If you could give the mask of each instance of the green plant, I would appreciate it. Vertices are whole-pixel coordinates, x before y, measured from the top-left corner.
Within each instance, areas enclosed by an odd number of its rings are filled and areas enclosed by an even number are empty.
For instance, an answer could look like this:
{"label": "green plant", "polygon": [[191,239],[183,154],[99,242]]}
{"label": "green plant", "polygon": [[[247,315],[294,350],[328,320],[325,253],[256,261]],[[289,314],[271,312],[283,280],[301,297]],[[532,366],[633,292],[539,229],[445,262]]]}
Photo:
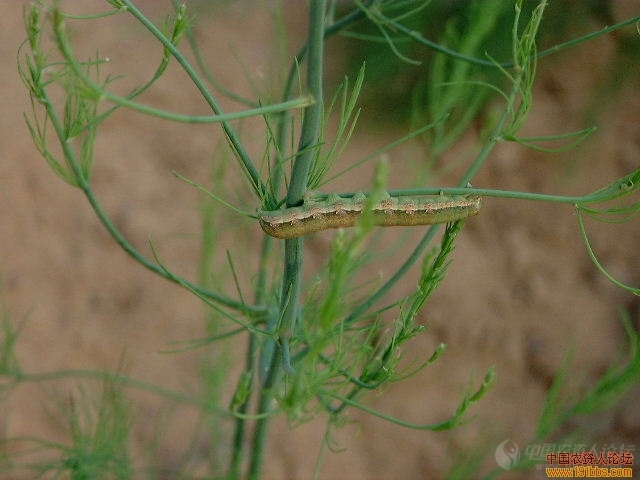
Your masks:
{"label": "green plant", "polygon": [[[335,2],[309,1],[309,39],[291,63],[280,102],[272,103],[269,95],[245,102],[252,108],[236,114],[224,114],[207,80],[185,5],[177,5],[172,20],[161,30],[129,0],[110,0],[111,10],[101,16],[130,14],[162,44],[162,56],[149,81],[125,94],[112,93],[119,77],[104,73],[109,66],[99,55],[83,62],[74,52],[67,23],[77,19],[55,6],[32,2],[25,15],[28,37],[20,53],[20,74],[30,94],[33,108],[26,121],[37,148],[59,177],[81,190],[108,232],[125,251],[146,268],[193,293],[232,327],[209,326],[206,337],[187,346],[202,348],[235,335],[247,335],[245,370],[238,378],[229,411],[192,396],[177,394],[118,374],[105,375],[119,386],[132,386],[194,404],[218,414],[232,417],[235,425],[232,453],[226,474],[228,478],[259,478],[264,465],[269,423],[273,416],[283,412],[294,425],[326,413],[329,430],[344,423],[347,408],[357,408],[409,428],[442,431],[465,422],[469,408],[485,394],[496,374],[490,369],[479,384],[465,392],[450,418],[434,424],[416,425],[381,413],[364,404],[364,394],[403,379],[436,361],[444,350],[444,345],[409,366],[401,353],[403,345],[424,330],[416,316],[445,276],[462,222],[447,224],[437,248],[427,249],[441,230],[432,226],[384,284],[373,285],[363,277],[363,267],[372,260],[375,230],[366,212],[354,230],[335,234],[325,268],[313,273],[312,279],[304,278],[304,238],[286,239],[281,245],[265,235],[250,293],[238,277],[234,252],[228,254],[228,277],[232,279],[234,294],[210,283],[206,260],[198,284],[175,273],[163,260],[161,251],[151,244],[152,256],[146,256],[125,238],[101,205],[90,180],[99,126],[121,107],[174,122],[219,124],[255,205],[266,211],[301,205],[308,190],[323,187],[330,179],[381,157],[389,149],[429,132],[435,158],[453,144],[493,93],[504,102],[495,119],[488,119],[482,145],[460,175],[457,188],[420,187],[389,191],[389,195],[475,195],[556,202],[574,205],[579,214],[632,216],[640,207],[637,202],[596,211],[594,205],[628,198],[640,186],[640,169],[586,196],[565,196],[469,188],[470,183],[499,142],[510,141],[537,148],[546,140],[569,139],[568,146],[590,134],[591,129],[546,138],[524,138],[519,134],[531,107],[537,60],[548,52],[537,52],[535,40],[546,4],[542,2],[522,19],[522,2],[516,2],[511,31],[512,61],[503,64],[490,57],[478,59],[478,47],[492,29],[482,25],[470,31],[461,52],[432,43],[402,22],[428,5],[424,2],[355,1],[351,10],[334,19]],[[408,41],[438,49],[443,55],[433,60],[431,84],[448,94],[431,96],[429,118],[414,117],[422,124],[409,134],[349,165],[341,164],[341,155],[354,133],[358,114],[358,97],[366,82],[364,65],[353,82],[346,79],[325,109],[323,65],[325,38],[348,29],[357,22],[370,22],[381,33],[378,37],[401,59],[412,61],[396,45]],[[213,114],[199,116],[167,112],[138,101],[164,73],[173,59],[184,70]],[[73,478],[100,478],[104,464],[85,454],[87,444],[103,450],[102,435],[86,436],[72,416],[73,443],[78,446],[56,464],[47,466],[53,472],[67,471]],[[234,121],[260,115],[266,125],[262,165],[251,158]],[[11,361],[2,372],[15,382],[40,382],[56,378],[104,378],[104,374],[81,371],[27,374]],[[202,186],[176,172],[179,177],[238,214],[255,221],[256,215],[233,206],[233,196],[220,185]],[[406,298],[388,301],[387,293],[416,266],[420,266],[415,292]],[[379,199],[387,189],[388,174],[384,160],[378,162],[368,199]],[[507,87],[490,83],[467,66],[480,63],[502,74]],[[193,65],[177,46],[183,37],[191,41],[199,60]],[[467,113],[448,116],[456,102],[474,106]],[[214,238],[204,236],[205,258],[214,255]],[[103,417],[87,415],[99,434],[104,431]],[[336,134],[330,135],[330,114],[338,116]],[[126,418],[119,404],[106,414]],[[491,2],[478,2],[475,8],[492,11]],[[390,323],[384,313],[397,310],[396,319]],[[247,442],[249,424],[255,426],[249,448]],[[127,467],[113,478],[132,476]],[[48,45],[45,32],[51,32],[52,44]],[[207,223],[214,221],[210,213],[203,217]],[[614,26],[621,28],[638,18]],[[127,431],[118,428],[116,438]]]}

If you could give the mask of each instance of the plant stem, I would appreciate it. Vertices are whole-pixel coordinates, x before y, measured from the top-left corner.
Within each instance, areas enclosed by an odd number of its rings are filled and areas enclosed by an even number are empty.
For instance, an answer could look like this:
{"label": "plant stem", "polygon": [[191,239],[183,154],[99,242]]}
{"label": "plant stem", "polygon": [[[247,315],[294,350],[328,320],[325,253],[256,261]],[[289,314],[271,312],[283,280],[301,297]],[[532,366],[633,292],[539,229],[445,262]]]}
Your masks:
{"label": "plant stem", "polygon": [[[324,32],[325,0],[311,0],[309,11],[309,33],[308,37],[309,53],[307,76],[307,91],[316,101],[306,109],[298,149],[300,154],[294,163],[289,191],[287,197],[287,206],[293,206],[300,203],[307,187],[308,176],[316,151],[323,112],[322,92],[323,84],[323,54]],[[258,415],[262,415],[272,410],[272,405],[282,378],[283,370],[292,368],[288,364],[288,341],[295,327],[303,263],[303,239],[297,238],[285,241],[285,252],[284,275],[281,296],[282,323],[277,326],[280,338],[271,361],[271,365],[261,392],[258,409]],[[254,434],[252,454],[248,480],[257,480],[260,476],[264,461],[267,439],[268,425],[270,418],[267,416],[258,420]]]}
{"label": "plant stem", "polygon": [[[406,273],[421,256],[423,252],[438,231],[440,225],[433,225],[427,232],[412,253],[396,272],[372,295],[354,309],[350,315],[345,319],[345,323],[351,323],[358,320],[362,315],[394,286]],[[467,185],[470,180],[481,166],[484,162],[495,145],[500,139],[500,133],[503,129],[505,124],[511,113],[509,106],[513,102],[519,91],[519,82],[512,89],[507,105],[504,109],[502,115],[492,130],[491,134],[473,163],[469,168],[459,183],[460,188]]]}
{"label": "plant stem", "polygon": [[[129,12],[154,35],[179,63],[198,89],[207,103],[215,114],[220,115],[223,113],[221,108],[203,81],[195,70],[173,43],[129,0],[121,0]],[[243,145],[232,126],[226,120],[220,123],[234,153],[251,180],[254,190],[259,194],[267,189],[260,179],[259,174],[253,162],[244,148]]]}
{"label": "plant stem", "polygon": [[[477,65],[488,67],[494,67],[511,68],[517,65],[515,61],[496,62],[492,60],[487,60],[463,54],[438,43],[425,38],[420,32],[413,30],[407,26],[385,15],[381,12],[377,10],[376,15],[380,23],[397,32],[403,33],[414,41],[442,54]],[[584,35],[541,51],[534,56],[538,59],[554,54],[558,52],[575,46],[582,43],[618,30],[626,26],[631,25],[640,21],[640,16],[636,16],[618,23]]]}
{"label": "plant stem", "polygon": [[[95,195],[87,176],[84,172],[78,159],[70,143],[66,126],[56,111],[52,102],[46,90],[47,86],[40,77],[37,87],[39,100],[45,109],[47,117],[51,123],[62,148],[63,154],[72,172],[77,186],[84,194],[102,224],[121,248],[135,260],[146,268],[173,282],[191,289],[204,297],[230,308],[258,315],[265,313],[265,309],[261,307],[248,305],[208,290],[198,285],[192,283],[170,272],[163,267],[150,261],[130,244],[112,222]],[[61,14],[56,9],[54,17],[54,34],[63,52],[66,41],[64,34]],[[45,70],[46,66],[39,63],[36,65],[41,71]]]}
{"label": "plant stem", "polygon": [[[290,186],[287,197],[287,207],[299,205],[307,188],[308,178],[312,162],[316,156],[319,139],[319,134],[323,112],[322,90],[323,86],[323,56],[325,0],[315,0],[310,3],[308,53],[307,87],[315,102],[305,112],[298,149],[300,153],[293,166]],[[282,326],[280,333],[280,344],[278,349],[285,357],[284,367],[290,369],[288,358],[288,342],[294,330],[298,311],[297,307],[300,290],[303,260],[303,238],[297,238],[285,241],[285,254],[284,275],[281,298]]]}
{"label": "plant stem", "polygon": [[296,160],[293,167],[291,182],[287,198],[287,207],[298,205],[307,187],[308,173],[317,150],[318,138],[323,111],[322,90],[323,60],[324,16],[325,0],[313,0],[310,5],[309,48],[309,54],[307,80],[308,91],[314,100],[313,104],[306,109],[298,149],[301,153]]}
{"label": "plant stem", "polygon": [[[297,53],[288,73],[282,97],[282,102],[289,101],[292,97],[297,73],[299,66],[307,56],[309,52],[309,41]],[[364,12],[361,8],[357,8],[325,28],[323,32],[323,38],[326,39],[334,34],[338,33],[349,25],[356,22],[365,16]],[[280,152],[285,151],[288,132],[288,121],[290,117],[290,111],[284,111],[279,118],[278,125],[277,144]],[[280,163],[277,163],[274,167],[274,179],[278,183],[282,177]],[[362,3],[364,7],[369,6],[375,0],[367,0]],[[277,196],[277,187],[279,184],[275,183],[274,191]]]}
{"label": "plant stem", "polygon": [[[243,416],[248,412],[252,391],[247,397],[245,402],[236,409],[241,415],[236,418],[234,428],[233,449],[229,467],[228,480],[236,480],[241,478],[241,468],[245,450],[246,424],[246,418]],[[265,235],[263,239],[258,277],[256,283],[256,290],[255,300],[256,304],[264,304],[266,295],[267,274],[268,270],[266,263],[271,253],[273,245],[273,238]],[[256,366],[256,357],[259,347],[257,338],[255,334],[249,333],[248,338],[247,350],[245,360],[245,372],[255,372]],[[266,435],[266,423],[262,428],[265,431],[259,435]],[[263,406],[259,406],[259,411],[266,411]],[[252,382],[255,381],[255,373],[252,376]]]}
{"label": "plant stem", "polygon": [[232,415],[226,410],[211,404],[204,400],[199,396],[192,395],[175,391],[153,383],[140,380],[118,373],[114,373],[107,371],[76,369],[70,369],[68,370],[57,370],[52,372],[36,373],[23,373],[19,371],[3,372],[3,376],[12,378],[17,382],[39,383],[64,379],[77,379],[106,380],[124,386],[142,391],[149,392],[182,404],[191,405],[203,409],[207,409],[212,411],[223,418],[228,418]]}

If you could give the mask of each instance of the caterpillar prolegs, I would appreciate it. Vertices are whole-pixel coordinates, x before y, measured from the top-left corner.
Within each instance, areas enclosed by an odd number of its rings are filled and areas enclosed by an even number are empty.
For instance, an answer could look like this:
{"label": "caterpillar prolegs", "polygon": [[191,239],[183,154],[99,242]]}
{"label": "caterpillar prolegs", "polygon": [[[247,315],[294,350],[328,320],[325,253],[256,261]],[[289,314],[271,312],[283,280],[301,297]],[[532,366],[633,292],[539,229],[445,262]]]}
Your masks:
{"label": "caterpillar prolegs", "polygon": [[[269,211],[260,211],[259,222],[265,233],[277,238],[288,239],[332,228],[349,227],[354,226],[366,208],[367,199],[365,195],[360,193],[351,198],[344,198],[334,194],[321,202],[309,195],[301,206]],[[477,214],[481,206],[481,197],[470,196],[393,197],[387,196],[374,204],[371,211],[374,224],[380,226],[411,226],[441,224],[463,219]]]}

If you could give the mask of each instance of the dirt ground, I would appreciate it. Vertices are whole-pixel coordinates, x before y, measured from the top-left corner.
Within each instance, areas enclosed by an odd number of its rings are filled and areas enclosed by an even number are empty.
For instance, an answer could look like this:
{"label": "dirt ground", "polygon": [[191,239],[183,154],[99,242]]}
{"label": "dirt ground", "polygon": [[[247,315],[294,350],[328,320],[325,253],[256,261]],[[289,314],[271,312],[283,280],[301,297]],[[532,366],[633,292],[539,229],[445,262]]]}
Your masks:
{"label": "dirt ground", "polygon": [[[448,276],[420,318],[430,328],[409,346],[406,355],[426,357],[440,341],[449,345],[444,357],[420,374],[366,398],[369,406],[414,423],[435,423],[449,418],[467,386],[477,384],[490,366],[495,366],[498,380],[489,394],[470,410],[474,420],[454,431],[441,433],[405,429],[356,411],[349,413],[354,422],[335,434],[343,452],[326,454],[321,479],[437,479],[481,450],[487,454],[483,472],[495,469],[494,451],[506,439],[515,442],[524,458],[549,387],[568,349],[574,351],[569,376],[584,386],[592,383],[627,350],[619,309],[628,309],[636,328],[640,319],[639,300],[610,284],[594,267],[582,245],[574,211],[571,206],[487,199],[480,216],[469,221],[458,242]],[[25,319],[16,350],[23,371],[33,373],[70,369],[109,369],[184,392],[199,390],[198,353],[166,354],[172,342],[202,336],[203,306],[195,297],[141,268],[109,238],[82,195],[55,176],[36,152],[21,115],[30,109],[26,92],[15,71],[16,50],[23,37],[21,2],[0,2],[2,76],[0,130],[0,280],[4,307],[16,324]],[[595,125],[599,129],[579,147],[561,154],[540,154],[512,144],[500,144],[473,186],[571,195],[590,192],[638,167],[640,156],[640,97],[638,64],[620,62],[614,37],[607,37],[541,62],[534,104],[524,135],[553,134]],[[188,278],[196,278],[199,253],[197,236],[202,196],[170,174],[174,170],[205,184],[210,173],[212,152],[221,135],[216,127],[175,125],[134,114],[118,113],[105,124],[97,145],[94,178],[97,194],[120,229],[135,246],[149,255],[148,238],[152,239],[165,263]],[[220,82],[250,92],[233,50],[257,81],[269,74],[270,27],[260,12],[241,1],[212,17],[201,39]],[[129,392],[134,405],[134,451],[141,455],[159,427],[157,466],[170,469],[178,465],[199,419],[197,411],[134,390]],[[79,380],[22,384],[1,401],[0,430],[5,437],[30,436],[60,440],[62,429],[55,405],[78,390]],[[159,52],[148,35],[126,22],[98,21],[93,28],[76,32],[78,44],[113,58],[120,72],[134,71],[124,82],[139,83],[155,64],[144,61]],[[290,430],[284,420],[274,422],[266,478],[310,479],[324,431],[324,418]],[[576,418],[569,427],[582,429],[573,443],[634,448],[640,438],[639,388],[598,417]],[[590,237],[601,261],[615,277],[629,284],[640,285],[640,230],[637,219],[621,226],[588,222]],[[205,113],[201,100],[175,68],[144,101],[185,112]],[[362,127],[345,156],[353,160],[398,136]],[[245,224],[220,233],[220,246],[253,245],[260,234],[256,225]],[[307,242],[311,266],[324,262],[327,236]],[[260,154],[260,122],[251,121],[243,129],[256,156]],[[225,368],[240,369],[240,343],[228,347],[231,359]],[[209,445],[197,443],[191,464],[205,461]],[[633,15],[632,2],[620,2],[620,19]],[[391,154],[392,166],[412,152],[410,147]],[[251,258],[242,263],[241,278],[250,280]],[[473,144],[474,133],[470,131],[454,154]],[[536,471],[500,478],[545,478]],[[223,462],[229,448],[222,436],[217,449]],[[351,178],[343,178],[334,189],[348,191]],[[302,33],[304,24],[293,24],[293,40]],[[600,27],[596,23],[578,27],[582,33]],[[414,278],[393,293],[409,292]],[[453,176],[440,179],[444,186],[456,181]],[[155,2],[146,0],[140,6],[150,9]],[[88,380],[85,388],[92,391],[97,384]],[[228,269],[222,254],[219,268]],[[229,111],[238,106],[222,102]]]}

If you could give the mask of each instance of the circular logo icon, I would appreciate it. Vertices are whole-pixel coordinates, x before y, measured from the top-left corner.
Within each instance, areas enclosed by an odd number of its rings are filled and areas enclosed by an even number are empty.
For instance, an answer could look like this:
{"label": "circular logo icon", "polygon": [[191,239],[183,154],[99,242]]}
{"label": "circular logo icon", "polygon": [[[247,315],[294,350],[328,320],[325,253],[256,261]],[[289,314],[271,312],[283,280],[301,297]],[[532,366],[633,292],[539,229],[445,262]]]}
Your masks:
{"label": "circular logo icon", "polygon": [[505,470],[509,470],[513,468],[518,464],[520,456],[519,448],[515,442],[510,439],[507,439],[498,445],[495,451],[495,459],[498,465]]}

